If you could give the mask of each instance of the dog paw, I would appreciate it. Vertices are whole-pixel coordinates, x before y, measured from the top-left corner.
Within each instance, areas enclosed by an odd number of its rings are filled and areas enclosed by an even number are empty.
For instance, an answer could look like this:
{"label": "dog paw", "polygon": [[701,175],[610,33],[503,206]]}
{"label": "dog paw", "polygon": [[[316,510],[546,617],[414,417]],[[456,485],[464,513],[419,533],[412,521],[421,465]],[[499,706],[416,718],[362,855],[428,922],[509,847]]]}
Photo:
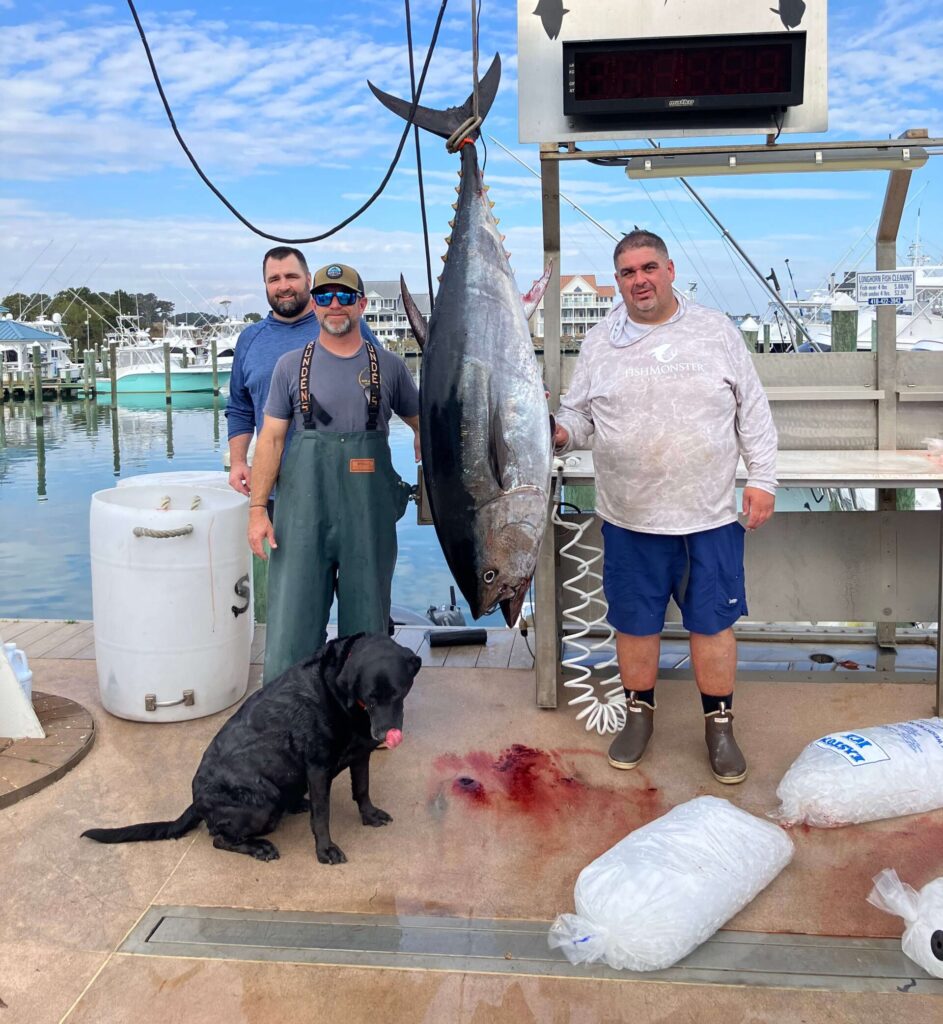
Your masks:
{"label": "dog paw", "polygon": [[334,844],[331,844],[323,849],[317,848],[317,857],[320,863],[327,864],[335,864],[346,863],[347,859],[342,850]]}
{"label": "dog paw", "polygon": [[265,840],[258,840],[255,848],[251,854],[254,858],[264,862],[268,862],[276,860],[280,858],[279,850],[271,843]]}
{"label": "dog paw", "polygon": [[368,809],[361,812],[362,823],[366,826],[379,827],[384,826],[392,822],[392,818],[387,812],[375,807]]}

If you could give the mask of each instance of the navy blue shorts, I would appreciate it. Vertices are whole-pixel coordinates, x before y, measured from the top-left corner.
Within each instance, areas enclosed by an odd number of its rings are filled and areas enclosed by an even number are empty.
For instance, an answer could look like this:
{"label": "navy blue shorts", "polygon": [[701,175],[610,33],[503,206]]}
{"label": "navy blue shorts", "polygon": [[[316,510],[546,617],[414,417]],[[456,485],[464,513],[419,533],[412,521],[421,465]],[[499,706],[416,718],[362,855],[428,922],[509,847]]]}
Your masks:
{"label": "navy blue shorts", "polygon": [[685,535],[658,535],[632,531],[604,522],[602,528],[604,543],[603,585],[608,607],[608,621],[618,632],[643,637],[663,630],[668,599],[672,596],[682,613],[683,625],[688,631],[711,636],[726,629],[747,612],[743,563],[745,529],[738,521],[713,529]]}

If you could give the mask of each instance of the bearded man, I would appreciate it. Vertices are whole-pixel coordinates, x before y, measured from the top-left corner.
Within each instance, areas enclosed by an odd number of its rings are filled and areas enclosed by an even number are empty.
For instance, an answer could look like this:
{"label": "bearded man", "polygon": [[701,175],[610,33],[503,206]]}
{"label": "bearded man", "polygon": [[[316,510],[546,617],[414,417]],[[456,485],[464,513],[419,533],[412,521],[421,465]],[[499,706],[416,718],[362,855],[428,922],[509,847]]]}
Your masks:
{"label": "bearded man", "polygon": [[[352,267],[334,263],[321,268],[314,275],[312,299],[321,330],[319,339],[281,357],[273,372],[256,449],[250,496],[248,539],[254,555],[266,559],[266,544],[272,550],[268,579],[268,616],[263,682],[268,682],[324,644],[334,594],[338,600],[338,632],[341,637],[358,633],[385,634],[389,627],[392,579],[397,551],[396,522],[404,513],[411,488],[393,470],[388,439],[390,418],[394,412],[412,428],[417,463],[419,459],[418,389],[403,359],[363,338],[359,329],[367,302],[361,277]],[[269,511],[269,498],[277,479],[279,495],[273,524]]]}
{"label": "bearded man", "polygon": [[[248,326],[240,333],[234,355],[226,409],[230,460],[229,485],[240,493],[250,495],[251,471],[247,457],[253,434],[261,428],[265,404],[274,367],[281,356],[290,351],[303,348],[307,342],[317,339],[321,328],[311,301],[312,279],[303,253],[294,247],[278,246],[268,251],[263,258],[263,276],[267,300],[272,310],[265,319]],[[360,329],[364,337],[378,346],[379,342],[361,319]]]}

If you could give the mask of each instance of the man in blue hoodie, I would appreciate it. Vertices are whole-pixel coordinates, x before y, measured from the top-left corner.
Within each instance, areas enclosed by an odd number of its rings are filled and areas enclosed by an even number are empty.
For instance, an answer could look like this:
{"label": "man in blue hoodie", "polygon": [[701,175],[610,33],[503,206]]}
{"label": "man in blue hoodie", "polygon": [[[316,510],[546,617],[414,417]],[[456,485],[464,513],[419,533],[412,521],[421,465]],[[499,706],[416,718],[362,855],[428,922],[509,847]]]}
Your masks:
{"label": "man in blue hoodie", "polygon": [[[246,496],[250,493],[251,469],[246,458],[254,431],[261,429],[264,417],[264,408],[275,364],[284,353],[301,348],[319,336],[320,324],[314,313],[311,297],[312,280],[304,255],[296,248],[278,246],[268,251],[263,258],[263,276],[267,298],[271,311],[266,318],[245,328],[240,334],[234,355],[226,410],[230,459],[229,485]],[[361,335],[376,345],[380,344],[362,319],[360,325]]]}

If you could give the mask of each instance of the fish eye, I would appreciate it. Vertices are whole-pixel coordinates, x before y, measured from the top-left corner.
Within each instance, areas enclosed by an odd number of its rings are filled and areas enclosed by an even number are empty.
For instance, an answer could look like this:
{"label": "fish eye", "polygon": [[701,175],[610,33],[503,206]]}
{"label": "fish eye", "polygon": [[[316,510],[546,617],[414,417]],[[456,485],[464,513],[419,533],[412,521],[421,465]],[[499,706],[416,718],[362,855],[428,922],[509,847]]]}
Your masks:
{"label": "fish eye", "polygon": [[492,569],[488,569],[484,571],[482,577],[483,581],[487,584],[491,584],[495,580],[497,576],[497,572]]}

